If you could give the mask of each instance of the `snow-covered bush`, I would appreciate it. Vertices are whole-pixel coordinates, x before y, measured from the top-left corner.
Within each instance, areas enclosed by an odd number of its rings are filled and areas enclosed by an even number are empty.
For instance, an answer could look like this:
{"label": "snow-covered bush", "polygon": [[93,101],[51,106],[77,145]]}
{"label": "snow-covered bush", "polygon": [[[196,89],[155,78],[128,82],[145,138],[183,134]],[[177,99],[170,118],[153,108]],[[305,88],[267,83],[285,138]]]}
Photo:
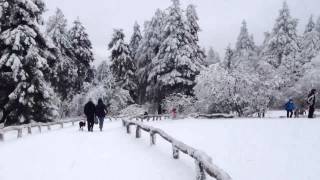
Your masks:
{"label": "snow-covered bush", "polygon": [[244,69],[239,68],[229,71],[225,69],[220,65],[216,64],[218,65],[213,65],[201,72],[197,79],[197,84],[194,89],[198,102],[197,104],[202,107],[201,110],[202,112],[211,113],[225,113],[236,112],[240,116],[246,116],[266,110],[269,104],[271,93],[272,86],[266,82],[262,82],[258,74],[251,71],[249,73],[248,69],[242,68]]}
{"label": "snow-covered bush", "polygon": [[122,116],[126,116],[130,117],[144,115],[145,112],[148,112],[147,107],[142,105],[132,104],[125,108],[126,109],[121,110],[119,114]]}
{"label": "snow-covered bush", "polygon": [[194,97],[185,95],[179,93],[177,94],[173,94],[167,97],[163,100],[162,101],[162,109],[165,110],[163,111],[168,113],[174,108],[176,109],[178,113],[189,114],[194,112],[195,111],[195,107],[194,106],[196,101]]}

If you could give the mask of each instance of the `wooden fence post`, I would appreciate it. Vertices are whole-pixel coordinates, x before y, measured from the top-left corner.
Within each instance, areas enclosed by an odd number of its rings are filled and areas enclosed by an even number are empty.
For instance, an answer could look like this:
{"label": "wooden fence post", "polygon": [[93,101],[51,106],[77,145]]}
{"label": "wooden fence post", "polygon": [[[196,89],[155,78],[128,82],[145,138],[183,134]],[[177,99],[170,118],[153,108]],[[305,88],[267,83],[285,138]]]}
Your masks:
{"label": "wooden fence post", "polygon": [[122,122],[123,127],[127,126],[126,125],[126,123],[123,119]]}
{"label": "wooden fence post", "polygon": [[195,162],[196,170],[196,180],[206,180],[206,176],[204,168],[202,163],[201,163],[196,160]]}
{"label": "wooden fence post", "polygon": [[20,128],[16,131],[18,131],[18,135],[17,136],[18,138],[22,138],[22,128]]}
{"label": "wooden fence post", "polygon": [[155,145],[156,143],[156,134],[152,131],[150,131],[150,143],[151,145]]}
{"label": "wooden fence post", "polygon": [[72,126],[76,125],[75,124],[75,121],[73,119],[72,121]]}
{"label": "wooden fence post", "polygon": [[49,131],[51,130],[51,126],[49,125],[47,125],[48,132]]}
{"label": "wooden fence post", "polygon": [[140,138],[141,136],[141,130],[140,126],[137,125],[136,128],[136,138]]}
{"label": "wooden fence post", "polygon": [[126,129],[128,134],[130,134],[131,133],[130,128],[130,124],[126,124]]}
{"label": "wooden fence post", "polygon": [[1,131],[0,136],[0,141],[4,141],[4,135]]}
{"label": "wooden fence post", "polygon": [[60,124],[61,129],[62,128],[64,128],[64,125],[62,121]]}
{"label": "wooden fence post", "polygon": [[28,128],[27,126],[28,132],[28,134],[32,134],[32,129],[30,125]]}
{"label": "wooden fence post", "polygon": [[179,152],[178,148],[174,145],[172,145],[173,155],[174,160],[175,159],[179,159]]}
{"label": "wooden fence post", "polygon": [[42,126],[38,125],[38,129],[41,134],[41,127]]}

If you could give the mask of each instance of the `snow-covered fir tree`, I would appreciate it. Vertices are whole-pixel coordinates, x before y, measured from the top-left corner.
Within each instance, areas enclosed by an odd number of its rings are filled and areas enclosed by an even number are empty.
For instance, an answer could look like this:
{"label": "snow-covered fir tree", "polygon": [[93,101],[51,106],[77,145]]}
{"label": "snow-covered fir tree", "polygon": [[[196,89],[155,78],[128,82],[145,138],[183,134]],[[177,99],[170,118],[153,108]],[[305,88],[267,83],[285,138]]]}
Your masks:
{"label": "snow-covered fir tree", "polygon": [[[255,46],[253,35],[249,35],[249,33],[247,27],[247,23],[243,20],[242,24],[238,38],[236,43],[236,47],[234,51],[232,52],[232,56],[229,55],[231,54],[226,54],[226,58],[229,59],[228,61],[232,67],[233,68],[238,68],[238,66],[241,66],[245,64],[246,67],[252,66],[256,63],[258,52],[256,45]],[[228,47],[226,53],[231,53],[230,49]]]}
{"label": "snow-covered fir tree", "polygon": [[285,1],[282,8],[279,12],[279,16],[276,20],[273,30],[269,37],[263,50],[263,55],[268,62],[277,68],[281,65],[286,64],[290,64],[292,63],[287,61],[296,61],[296,57],[300,50],[299,47],[299,41],[297,33],[297,20],[292,18],[288,6]]}
{"label": "snow-covered fir tree", "polygon": [[88,35],[85,28],[82,24],[79,19],[78,19],[73,22],[73,26],[72,27],[69,31],[69,37],[71,42],[72,50],[74,53],[77,60],[76,65],[77,65],[78,77],[76,83],[76,88],[77,92],[81,92],[84,83],[87,82],[92,82],[92,81],[94,77],[94,72],[92,66],[91,68],[91,64],[94,60],[92,49],[92,45]]}
{"label": "snow-covered fir tree", "polygon": [[164,20],[166,17],[166,13],[159,9],[157,9],[155,13],[155,14],[150,21],[145,22],[144,32],[143,37],[140,44],[135,57],[137,62],[137,70],[138,90],[137,94],[138,96],[138,101],[137,103],[141,104],[147,101],[145,94],[146,94],[146,89],[148,84],[147,81],[150,70],[150,66],[149,66],[152,60],[158,53],[161,44],[163,40],[162,37],[162,33],[164,26]]}
{"label": "snow-covered fir tree", "polygon": [[136,96],[136,89],[137,87],[135,75],[136,67],[131,56],[131,51],[130,53],[129,45],[124,42],[124,40],[125,36],[122,29],[115,29],[113,35],[113,36],[108,46],[111,53],[111,67],[113,75],[120,87],[121,87],[126,90],[130,91],[130,94],[135,100]]}
{"label": "snow-covered fir tree", "polygon": [[1,86],[6,85],[6,87],[1,87],[2,95],[6,98],[1,98],[0,104],[3,115],[0,122],[6,122],[6,124],[23,123],[33,121],[44,122],[51,121],[57,116],[57,108],[54,104],[55,95],[51,87],[50,82],[52,75],[51,69],[55,64],[55,57],[54,46],[50,44],[40,30],[39,25],[43,23],[42,16],[41,16],[45,9],[45,4],[40,0],[30,0],[26,1],[14,0],[2,0],[0,3],[0,57],[0,78]]}
{"label": "snow-covered fir tree", "polygon": [[206,63],[207,65],[211,65],[214,64],[219,63],[221,62],[220,58],[219,53],[214,50],[213,47],[210,47],[207,54],[206,59]]}
{"label": "snow-covered fir tree", "polygon": [[305,29],[304,33],[313,32],[311,31],[315,30],[316,25],[313,19],[313,15],[311,15]]}
{"label": "snow-covered fir tree", "polygon": [[180,6],[179,0],[172,0],[173,4],[168,9],[168,14],[164,24],[164,29],[162,33],[163,41],[156,57],[152,60],[151,69],[148,79],[148,86],[147,91],[149,96],[154,102],[158,103],[165,97],[173,93],[180,93],[189,95],[193,93],[193,87],[195,84],[195,77],[199,74],[202,67],[202,62],[197,53],[198,46],[194,43],[194,36],[190,34],[188,23]]}
{"label": "snow-covered fir tree", "polygon": [[76,64],[77,60],[73,51],[70,40],[68,35],[67,26],[67,21],[61,10],[57,8],[55,15],[49,17],[48,21],[46,25],[46,34],[50,37],[54,44],[57,48],[58,52],[57,58],[57,62],[53,70],[55,79],[54,77],[53,85],[55,89],[59,94],[62,98],[62,100],[66,100],[71,99],[74,92],[75,87],[75,83],[78,79],[77,68]]}
{"label": "snow-covered fir tree", "polygon": [[286,2],[283,2],[283,8],[279,12],[279,17],[277,18],[272,32],[262,51],[262,59],[264,59],[269,63],[275,68],[277,69],[277,73],[280,74],[279,79],[283,84],[279,87],[280,89],[291,86],[303,75],[305,62],[303,58],[301,58],[301,48],[300,39],[297,33],[297,20],[291,17],[289,8]]}
{"label": "snow-covered fir tree", "polygon": [[320,33],[320,18],[319,16],[315,24],[315,30]]}
{"label": "snow-covered fir tree", "polygon": [[224,61],[223,62],[225,69],[229,69],[229,70],[233,68],[234,66],[233,60],[234,54],[234,50],[232,49],[230,43],[227,48],[226,48]]}
{"label": "snow-covered fir tree", "polygon": [[188,32],[189,32],[191,37],[192,43],[191,47],[193,48],[193,56],[192,58],[196,60],[198,62],[202,63],[202,65],[205,65],[205,54],[202,50],[198,43],[199,43],[199,37],[200,27],[198,23],[199,19],[198,14],[197,14],[195,5],[191,4],[187,6],[186,15]]}
{"label": "snow-covered fir tree", "polygon": [[135,56],[137,52],[137,50],[141,41],[142,37],[140,29],[140,26],[136,21],[133,29],[133,35],[132,33],[131,39],[129,45],[131,52],[133,60],[134,58],[135,60]]}
{"label": "snow-covered fir tree", "polygon": [[313,16],[311,16],[307,25],[304,33],[302,39],[301,47],[302,51],[302,58],[304,59],[304,63],[310,62],[312,58],[316,57],[319,53],[320,49],[320,32],[317,31],[315,22],[313,20]]}
{"label": "snow-covered fir tree", "polygon": [[236,45],[236,52],[235,50],[236,56],[249,56],[254,52],[256,48],[255,44],[253,40],[253,36],[250,36],[247,28],[247,24],[245,20],[242,23],[241,30],[240,28],[240,33],[237,40]]}

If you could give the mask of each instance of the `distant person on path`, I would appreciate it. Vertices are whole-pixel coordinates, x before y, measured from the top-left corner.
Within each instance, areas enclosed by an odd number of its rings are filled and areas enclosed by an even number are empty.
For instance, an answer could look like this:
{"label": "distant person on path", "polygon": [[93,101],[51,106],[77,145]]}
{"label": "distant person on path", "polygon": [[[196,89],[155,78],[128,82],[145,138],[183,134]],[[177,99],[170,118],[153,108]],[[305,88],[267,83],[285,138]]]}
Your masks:
{"label": "distant person on path", "polygon": [[176,119],[177,115],[177,111],[176,108],[173,108],[172,111],[172,118],[175,119]]}
{"label": "distant person on path", "polygon": [[316,99],[315,94],[316,96],[316,89],[312,89],[308,96],[307,102],[309,106],[309,111],[308,118],[313,118],[314,116],[315,107]]}
{"label": "distant person on path", "polygon": [[84,108],[84,112],[87,118],[88,130],[89,132],[93,132],[94,121],[96,109],[94,103],[93,103],[91,98],[90,98],[88,103],[86,104]]}
{"label": "distant person on path", "polygon": [[294,104],[292,99],[290,99],[285,105],[285,109],[287,112],[287,118],[292,118],[293,114],[293,112],[295,109],[295,104]]}
{"label": "distant person on path", "polygon": [[103,126],[104,120],[107,113],[107,109],[105,104],[103,102],[101,98],[98,101],[98,103],[96,107],[96,117],[97,115],[99,122],[99,126],[101,132],[103,128]]}

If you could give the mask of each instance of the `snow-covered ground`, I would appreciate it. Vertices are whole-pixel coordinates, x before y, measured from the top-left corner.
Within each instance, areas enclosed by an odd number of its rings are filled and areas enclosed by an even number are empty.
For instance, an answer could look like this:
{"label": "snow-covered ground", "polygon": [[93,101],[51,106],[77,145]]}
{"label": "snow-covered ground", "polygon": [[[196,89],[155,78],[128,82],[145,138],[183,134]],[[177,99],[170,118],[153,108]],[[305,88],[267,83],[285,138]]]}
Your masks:
{"label": "snow-covered ground", "polygon": [[[156,146],[149,146],[149,134],[142,132],[142,139],[135,139],[133,134],[127,135],[120,122],[105,122],[105,128],[103,132],[96,131],[92,133],[80,132],[77,127],[68,127],[62,130],[58,126],[50,132],[25,136],[20,139],[16,139],[13,132],[5,136],[6,140],[0,144],[0,180],[18,180],[22,179],[39,180],[85,180],[90,179],[103,180],[107,179],[116,180],[195,180],[195,174],[194,160],[185,155],[181,154],[180,159],[175,161],[172,157],[171,145],[158,137]],[[273,112],[265,119],[237,119],[219,120],[197,119],[166,120],[158,122],[149,122],[148,124],[162,129],[177,139],[205,152],[213,158],[213,162],[231,175],[234,180],[318,180],[320,176],[320,119],[289,119],[277,118],[281,112]]]}
{"label": "snow-covered ground", "polygon": [[[176,120],[170,120],[148,123],[153,126],[161,128],[174,137],[194,147],[202,150],[206,152],[212,157],[214,162],[231,175],[232,179],[247,180],[318,180],[320,176],[320,119],[287,119],[267,118],[265,119],[243,119],[221,120],[207,120],[203,119],[199,120],[192,119]],[[189,165],[191,162],[186,161]]]}
{"label": "snow-covered ground", "polygon": [[184,180],[193,180],[195,176],[194,169],[186,165],[181,161],[172,159],[169,149],[167,153],[163,153],[156,147],[151,147],[148,142],[148,138],[144,138],[137,140],[132,136],[127,135],[121,125],[121,121],[105,123],[105,129],[102,133],[97,130],[92,133],[85,132],[80,132],[77,127],[71,127],[61,130],[57,127],[52,131],[40,134],[36,134],[17,139],[13,137],[14,133],[7,135],[5,142],[0,142],[0,180],[87,180],[91,179],[98,180],[175,180],[183,179]]}

